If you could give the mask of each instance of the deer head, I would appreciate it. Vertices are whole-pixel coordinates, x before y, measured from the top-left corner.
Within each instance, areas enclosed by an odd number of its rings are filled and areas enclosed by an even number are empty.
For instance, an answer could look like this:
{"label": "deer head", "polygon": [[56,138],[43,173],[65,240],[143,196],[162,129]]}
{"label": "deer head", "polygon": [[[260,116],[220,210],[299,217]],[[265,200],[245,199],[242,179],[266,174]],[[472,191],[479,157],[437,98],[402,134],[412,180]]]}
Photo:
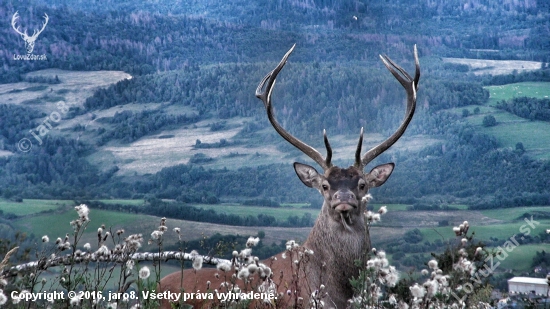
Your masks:
{"label": "deer head", "polygon": [[332,164],[332,150],[325,131],[323,132],[325,145],[327,153],[325,159],[318,151],[287,132],[277,121],[274,116],[271,100],[271,95],[277,76],[284,66],[295,47],[295,44],[284,56],[276,68],[263,78],[256,90],[256,96],[264,102],[268,118],[273,127],[282,137],[316,162],[323,169],[323,173],[318,172],[314,167],[300,163],[294,163],[294,168],[301,181],[307,186],[317,189],[323,196],[325,205],[322,210],[346,231],[350,232],[354,230],[354,225],[359,221],[364,210],[364,202],[370,188],[377,187],[383,184],[390,176],[394,167],[393,163],[384,164],[374,167],[368,174],[363,171],[364,167],[370,162],[393,145],[403,134],[412,119],[416,104],[416,91],[420,75],[420,71],[416,45],[414,49],[416,70],[414,78],[386,56],[380,56],[384,64],[405,89],[407,94],[407,105],[405,117],[398,129],[387,139],[362,155],[363,127],[361,131],[355,155],[355,164],[347,168],[341,168]]}
{"label": "deer head", "polygon": [[22,37],[25,42],[25,47],[27,51],[28,55],[32,53],[34,49],[36,39],[45,28],[48,22],[49,18],[47,14],[45,12],[44,17],[45,21],[42,26],[43,27],[39,30],[34,29],[32,37],[27,34],[27,30],[26,29],[23,33],[19,30],[19,26],[16,26],[17,19],[19,18],[19,15],[17,11],[12,17],[12,19],[11,24],[13,29]]}

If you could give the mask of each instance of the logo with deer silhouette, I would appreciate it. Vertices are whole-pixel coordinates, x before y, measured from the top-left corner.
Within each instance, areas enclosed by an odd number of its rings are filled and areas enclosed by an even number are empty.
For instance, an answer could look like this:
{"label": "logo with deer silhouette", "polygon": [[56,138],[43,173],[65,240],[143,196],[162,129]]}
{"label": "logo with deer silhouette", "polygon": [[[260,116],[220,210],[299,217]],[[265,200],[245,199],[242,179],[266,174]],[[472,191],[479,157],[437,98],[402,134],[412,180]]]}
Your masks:
{"label": "logo with deer silhouette", "polygon": [[33,55],[35,44],[38,37],[44,30],[49,20],[49,16],[45,13],[43,17],[44,21],[40,30],[36,29],[33,30],[33,34],[29,35],[26,28],[23,32],[20,26],[16,25],[20,16],[18,12],[14,12],[11,23],[12,27],[21,37],[24,40],[27,53],[28,54],[24,56],[18,55],[14,55],[14,60],[46,60],[46,55]]}

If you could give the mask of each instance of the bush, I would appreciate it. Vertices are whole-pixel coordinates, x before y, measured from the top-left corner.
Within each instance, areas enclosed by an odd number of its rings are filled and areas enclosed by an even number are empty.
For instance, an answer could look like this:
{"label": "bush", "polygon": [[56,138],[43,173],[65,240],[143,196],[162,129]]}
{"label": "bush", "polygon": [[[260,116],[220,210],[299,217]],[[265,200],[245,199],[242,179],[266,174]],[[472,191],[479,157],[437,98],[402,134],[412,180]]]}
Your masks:
{"label": "bush", "polygon": [[498,125],[495,117],[491,115],[488,115],[483,118],[482,126],[483,125],[485,127],[490,127]]}

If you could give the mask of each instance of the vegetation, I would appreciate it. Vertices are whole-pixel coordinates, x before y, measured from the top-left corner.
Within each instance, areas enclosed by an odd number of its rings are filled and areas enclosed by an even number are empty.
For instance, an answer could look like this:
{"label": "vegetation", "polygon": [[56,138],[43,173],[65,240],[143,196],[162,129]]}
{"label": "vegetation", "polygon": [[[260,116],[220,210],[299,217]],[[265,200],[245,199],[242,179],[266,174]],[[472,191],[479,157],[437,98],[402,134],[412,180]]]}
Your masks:
{"label": "vegetation", "polygon": [[[16,10],[30,32],[46,11],[51,21],[36,43],[35,54],[46,54],[47,61],[15,61],[12,55],[25,53],[22,39],[9,26],[1,28],[0,57],[5,65],[0,68],[0,206],[0,255],[19,244],[22,248],[14,260],[25,261],[31,249],[40,250],[40,232],[67,234],[59,220],[71,221],[62,208],[73,200],[101,200],[90,204],[101,222],[139,227],[148,215],[240,226],[310,227],[321,204],[315,191],[303,187],[287,162],[302,159],[268,127],[264,110],[253,94],[258,82],[293,43],[299,44],[272,93],[277,117],[290,132],[318,148],[322,148],[321,131],[326,128],[329,136],[336,136],[334,148],[350,159],[347,140],[355,140],[359,127],[365,127],[368,144],[393,132],[403,116],[403,96],[392,76],[377,62],[376,54],[385,53],[409,68],[412,44],[418,44],[421,57],[422,75],[416,114],[402,142],[413,147],[394,148],[376,162],[396,162],[396,170],[386,185],[373,192],[377,203],[396,203],[401,211],[454,211],[466,208],[504,222],[476,228],[476,235],[467,243],[497,247],[531,215],[544,224],[550,224],[546,207],[550,200],[549,121],[550,6],[544,0],[500,3],[488,1],[336,1],[328,0],[298,1],[187,0],[179,4],[166,0],[144,2],[116,1],[91,2],[60,0],[33,0],[31,4],[14,1],[1,4],[0,17],[9,21]],[[402,237],[381,244],[398,268],[424,267],[430,252],[445,252],[437,257],[442,270],[453,249],[441,238],[455,222],[437,217],[435,229],[421,227],[397,232]],[[440,57],[529,60],[542,62],[540,71],[492,76],[477,76],[468,66],[440,61]],[[130,73],[132,78],[94,88],[91,97],[75,90],[62,73],[46,74],[32,71],[50,68],[70,70],[117,70]],[[543,246],[550,241],[540,232],[521,240],[522,249],[505,261],[502,267],[528,273],[532,266],[547,265]],[[168,164],[145,173],[127,166],[142,164],[117,153],[120,148],[143,148],[152,137],[167,146],[142,154],[154,162],[158,155],[171,157]],[[60,101],[71,103],[61,122],[48,127],[44,122]],[[210,139],[197,135],[189,145],[178,145],[179,136],[201,131],[220,135]],[[203,247],[210,252],[217,242],[233,244],[243,238],[215,237]],[[307,203],[311,208],[285,208],[284,203]],[[27,138],[35,147],[22,152],[20,142]],[[266,256],[282,246],[265,244]],[[46,131],[39,143],[32,134]],[[406,292],[413,281],[401,283]],[[240,206],[225,206],[226,201]]]}

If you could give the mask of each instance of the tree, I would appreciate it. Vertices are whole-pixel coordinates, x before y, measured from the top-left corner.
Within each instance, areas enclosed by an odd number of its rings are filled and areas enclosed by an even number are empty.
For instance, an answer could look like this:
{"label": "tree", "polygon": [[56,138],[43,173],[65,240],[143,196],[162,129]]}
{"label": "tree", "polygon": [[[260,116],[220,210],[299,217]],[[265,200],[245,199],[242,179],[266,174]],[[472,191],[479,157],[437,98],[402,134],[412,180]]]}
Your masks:
{"label": "tree", "polygon": [[488,115],[483,118],[483,122],[482,123],[484,127],[490,127],[498,125],[495,117],[491,115]]}
{"label": "tree", "polygon": [[524,146],[523,143],[519,142],[517,142],[515,147],[516,151],[517,151],[522,154],[525,152]]}

